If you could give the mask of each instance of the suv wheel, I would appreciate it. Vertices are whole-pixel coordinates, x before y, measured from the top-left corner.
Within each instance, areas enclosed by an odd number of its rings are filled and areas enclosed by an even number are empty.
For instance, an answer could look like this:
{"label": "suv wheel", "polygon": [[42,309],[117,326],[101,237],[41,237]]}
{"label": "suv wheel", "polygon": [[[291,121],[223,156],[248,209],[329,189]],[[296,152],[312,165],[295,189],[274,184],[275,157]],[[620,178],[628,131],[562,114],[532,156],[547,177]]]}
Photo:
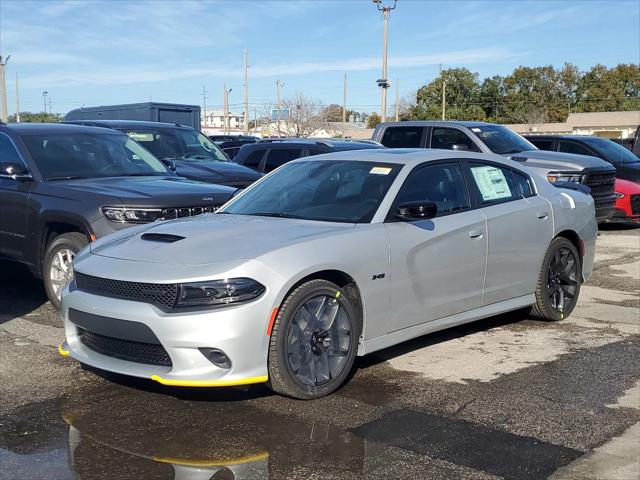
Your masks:
{"label": "suv wheel", "polygon": [[63,289],[73,280],[73,260],[75,256],[82,248],[88,244],[88,240],[84,234],[76,232],[71,232],[60,235],[54,238],[47,247],[42,268],[42,274],[44,282],[45,290],[50,301],[54,308],[59,309],[61,305],[61,296]]}
{"label": "suv wheel", "polygon": [[360,332],[360,322],[357,310],[351,301],[337,285],[324,280],[311,280],[296,288],[285,300],[276,317],[272,331],[270,342],[268,365],[270,388],[278,393],[298,399],[314,399],[330,394],[343,384],[351,370],[357,351]]}

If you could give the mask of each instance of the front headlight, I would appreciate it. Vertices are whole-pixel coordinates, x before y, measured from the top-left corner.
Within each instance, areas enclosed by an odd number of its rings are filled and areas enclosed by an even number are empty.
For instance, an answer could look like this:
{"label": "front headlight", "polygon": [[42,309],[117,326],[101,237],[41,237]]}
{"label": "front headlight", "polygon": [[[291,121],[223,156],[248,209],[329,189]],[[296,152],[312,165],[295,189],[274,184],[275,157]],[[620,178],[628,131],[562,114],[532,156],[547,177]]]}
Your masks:
{"label": "front headlight", "polygon": [[179,287],[179,294],[176,308],[223,305],[244,302],[254,299],[262,295],[265,291],[265,287],[259,283],[249,278],[232,278],[234,279],[215,280],[182,284]]}
{"label": "front headlight", "polygon": [[148,223],[163,218],[163,213],[162,209],[154,208],[145,208],[109,207],[103,207],[102,210],[106,218],[112,221],[120,223]]}
{"label": "front headlight", "polygon": [[556,172],[552,172],[547,175],[547,180],[551,183],[563,182],[578,183],[584,183],[585,175],[580,174]]}
{"label": "front headlight", "polygon": [[619,192],[615,192],[614,194],[617,199],[620,199],[625,198],[625,194]]}

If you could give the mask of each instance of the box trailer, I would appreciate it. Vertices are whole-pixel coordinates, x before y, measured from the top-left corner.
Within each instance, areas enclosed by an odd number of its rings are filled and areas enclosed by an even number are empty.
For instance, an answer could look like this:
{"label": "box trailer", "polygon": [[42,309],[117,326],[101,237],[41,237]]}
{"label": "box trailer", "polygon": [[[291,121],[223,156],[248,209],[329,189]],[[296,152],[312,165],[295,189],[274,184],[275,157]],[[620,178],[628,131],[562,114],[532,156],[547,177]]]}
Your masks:
{"label": "box trailer", "polygon": [[200,131],[200,107],[196,105],[190,105],[154,102],[145,102],[142,103],[88,107],[84,107],[72,110],[65,115],[64,121],[81,120],[133,120],[163,122],[190,126]]}

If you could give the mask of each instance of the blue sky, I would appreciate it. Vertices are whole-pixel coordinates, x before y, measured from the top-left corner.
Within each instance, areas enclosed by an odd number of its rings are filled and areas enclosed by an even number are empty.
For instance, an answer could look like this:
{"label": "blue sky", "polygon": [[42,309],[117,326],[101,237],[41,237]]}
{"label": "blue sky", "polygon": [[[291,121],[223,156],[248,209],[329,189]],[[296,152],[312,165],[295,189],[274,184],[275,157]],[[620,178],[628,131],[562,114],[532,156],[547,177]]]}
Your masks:
{"label": "blue sky", "polygon": [[[180,1],[0,0],[0,55],[12,54],[6,73],[10,113],[15,110],[15,73],[19,73],[21,110],[42,111],[42,90],[48,91],[55,113],[82,106],[150,100],[202,104],[202,85],[207,85],[209,107],[222,105],[223,82],[234,91],[230,95],[231,110],[242,111],[242,49],[248,47],[250,68],[249,108],[261,110],[275,99],[275,80],[283,80],[282,97],[301,91],[326,103],[342,103],[343,72],[349,74],[349,107],[362,111],[379,110],[379,92],[374,81],[380,77],[383,21],[371,0],[260,0]],[[389,79],[399,79],[401,98],[436,77],[440,63],[448,67],[466,66],[482,77],[508,73],[518,65],[532,66],[573,62],[584,70],[598,62],[610,66],[620,63],[640,63],[640,0],[577,1],[454,1],[400,0],[390,19]],[[389,104],[396,94],[392,86]]]}

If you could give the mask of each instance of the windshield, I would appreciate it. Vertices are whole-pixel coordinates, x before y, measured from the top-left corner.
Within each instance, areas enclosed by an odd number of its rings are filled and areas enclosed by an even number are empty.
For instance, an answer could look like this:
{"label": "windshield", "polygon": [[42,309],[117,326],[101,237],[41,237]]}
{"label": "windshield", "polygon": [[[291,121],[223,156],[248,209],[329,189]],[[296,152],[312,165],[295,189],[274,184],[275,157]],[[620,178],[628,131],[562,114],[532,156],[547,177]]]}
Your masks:
{"label": "windshield", "polygon": [[47,180],[73,178],[86,178],[116,176],[145,175],[168,175],[168,171],[161,161],[125,135],[107,134],[81,133],[51,133],[22,135],[22,139],[43,177]]}
{"label": "windshield", "polygon": [[233,200],[222,213],[281,217],[323,221],[354,223],[363,223],[371,221],[380,204],[401,168],[401,165],[369,162],[349,161],[303,161],[286,164],[245,193]]}
{"label": "windshield", "polygon": [[146,128],[142,129],[128,129],[124,132],[131,138],[145,147],[158,158],[194,162],[229,161],[225,154],[208,138],[195,130],[179,128],[165,128],[159,129]]}
{"label": "windshield", "polygon": [[485,143],[492,152],[503,155],[517,153],[529,150],[538,150],[535,146],[519,135],[510,129],[501,125],[497,125],[489,124],[470,127],[470,130]]}
{"label": "windshield", "polygon": [[640,158],[639,158],[629,150],[611,140],[591,137],[585,140],[586,143],[596,149],[606,157],[611,162],[615,164],[628,164],[640,162]]}

